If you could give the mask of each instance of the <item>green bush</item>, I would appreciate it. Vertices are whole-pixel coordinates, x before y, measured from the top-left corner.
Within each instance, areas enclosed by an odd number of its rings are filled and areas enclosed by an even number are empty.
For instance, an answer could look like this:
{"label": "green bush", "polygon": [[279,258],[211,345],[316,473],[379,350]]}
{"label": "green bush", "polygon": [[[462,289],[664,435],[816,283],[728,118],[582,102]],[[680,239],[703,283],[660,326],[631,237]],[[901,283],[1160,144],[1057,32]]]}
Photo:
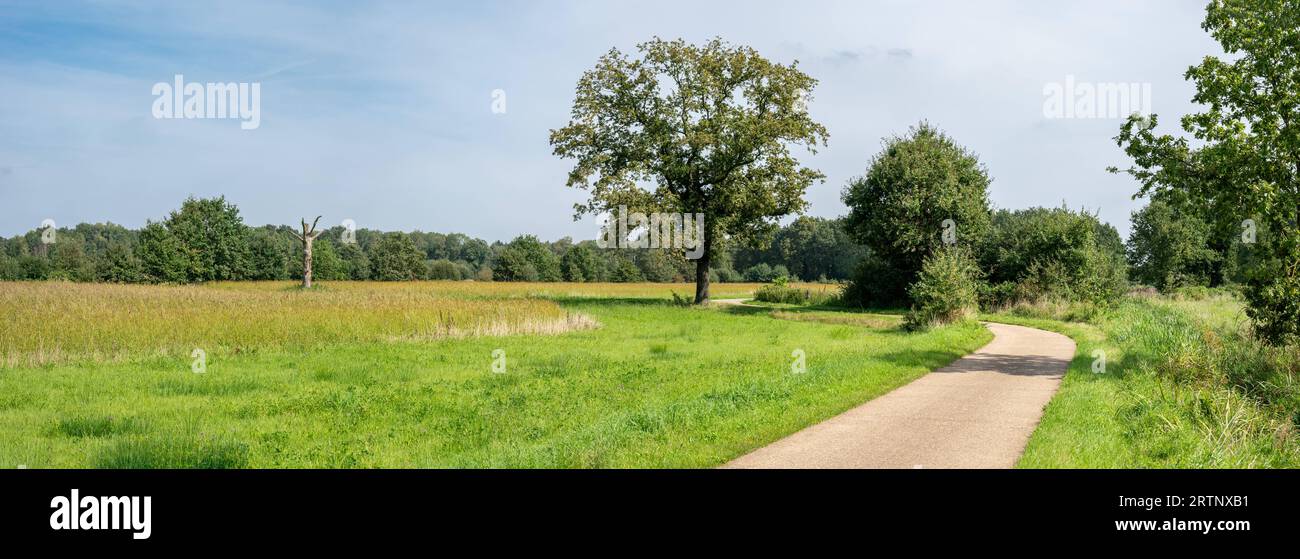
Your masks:
{"label": "green bush", "polygon": [[769,282],[776,278],[773,268],[768,263],[760,263],[747,269],[744,274],[745,281],[750,282]]}
{"label": "green bush", "polygon": [[916,282],[907,290],[913,305],[905,317],[905,327],[910,330],[921,330],[933,326],[961,321],[973,316],[978,310],[979,284],[980,271],[967,251],[957,248],[944,248],[936,251],[926,258]]}
{"label": "green bush", "polygon": [[1000,210],[994,215],[992,232],[980,249],[981,264],[992,287],[983,293],[986,302],[1001,307],[1052,299],[1108,304],[1117,300],[1127,289],[1127,272],[1122,242],[1114,228],[1102,222],[1093,214],[1061,208],[1031,208],[1016,211]]}
{"label": "green bush", "polygon": [[827,304],[836,300],[837,296],[821,292],[814,292],[809,290],[790,287],[783,281],[777,281],[771,284],[760,287],[755,293],[755,300],[763,302],[806,305],[818,305]]}
{"label": "green bush", "polygon": [[744,281],[744,279],[742,275],[730,267],[726,267],[722,268],[717,268],[710,271],[710,282],[729,283],[736,283]]}
{"label": "green bush", "polygon": [[1005,308],[1012,305],[1016,302],[1018,295],[1018,285],[1013,282],[999,282],[997,283],[980,283],[978,297],[980,308],[991,310]]}
{"label": "green bush", "polygon": [[859,262],[844,290],[842,297],[844,304],[850,306],[868,308],[894,307],[907,298],[905,273],[889,265],[870,253]]}
{"label": "green bush", "polygon": [[445,259],[435,259],[427,263],[428,270],[427,277],[433,280],[464,280],[473,279],[476,272],[463,262],[455,262]]}
{"label": "green bush", "polygon": [[1249,304],[1246,313],[1253,320],[1255,333],[1259,337],[1277,345],[1300,344],[1300,276],[1292,269],[1274,265],[1270,268],[1263,268],[1254,272],[1244,291],[1245,298]]}

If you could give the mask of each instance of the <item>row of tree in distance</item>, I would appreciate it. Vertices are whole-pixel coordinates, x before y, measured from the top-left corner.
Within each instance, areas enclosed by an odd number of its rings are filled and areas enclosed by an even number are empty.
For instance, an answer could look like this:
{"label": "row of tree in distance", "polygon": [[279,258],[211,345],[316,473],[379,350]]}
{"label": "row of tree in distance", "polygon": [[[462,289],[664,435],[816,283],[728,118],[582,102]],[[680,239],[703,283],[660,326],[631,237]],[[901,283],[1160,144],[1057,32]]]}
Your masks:
{"label": "row of tree in distance", "polygon": [[[136,230],[113,224],[82,224],[49,232],[38,228],[0,242],[0,280],[34,280],[57,279],[86,282],[141,283],[189,283],[220,280],[288,280],[302,277],[302,245],[289,225],[246,227],[236,206],[220,197],[207,199],[189,198],[166,218]],[[689,282],[695,266],[678,252],[665,249],[600,249],[593,240],[574,241],[567,237],[549,243],[524,234],[508,242],[489,242],[460,233],[386,232],[363,228],[350,232],[340,226],[324,230],[314,244],[313,275],[316,280],[438,280],[620,282]],[[721,282],[766,282],[781,277],[818,281],[847,280],[866,250],[849,238],[839,220],[803,216],[776,230],[766,248],[737,247],[716,257],[711,276]]]}

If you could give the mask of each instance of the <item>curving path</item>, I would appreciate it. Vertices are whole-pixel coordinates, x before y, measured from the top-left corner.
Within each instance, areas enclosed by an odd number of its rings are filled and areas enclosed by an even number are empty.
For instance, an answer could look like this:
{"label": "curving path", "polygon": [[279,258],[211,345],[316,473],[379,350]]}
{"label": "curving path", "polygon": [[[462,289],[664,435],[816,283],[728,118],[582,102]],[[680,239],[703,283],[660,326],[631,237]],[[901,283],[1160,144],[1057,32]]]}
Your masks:
{"label": "curving path", "polygon": [[835,417],[802,430],[726,464],[726,468],[1013,468],[1074,355],[1075,343],[1064,335],[1021,326],[987,323],[995,337],[989,344],[962,359]]}

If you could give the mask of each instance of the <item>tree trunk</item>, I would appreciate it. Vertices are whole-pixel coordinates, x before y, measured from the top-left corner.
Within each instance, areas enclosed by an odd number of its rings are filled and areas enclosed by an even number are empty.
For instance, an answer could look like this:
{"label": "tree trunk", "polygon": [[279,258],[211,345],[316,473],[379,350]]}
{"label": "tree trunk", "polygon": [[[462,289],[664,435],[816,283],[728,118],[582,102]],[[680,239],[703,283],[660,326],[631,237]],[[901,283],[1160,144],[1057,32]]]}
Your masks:
{"label": "tree trunk", "polygon": [[303,238],[303,247],[304,251],[303,262],[303,275],[302,288],[307,289],[312,287],[312,255],[314,238],[309,235]]}
{"label": "tree trunk", "polygon": [[713,235],[707,232],[703,236],[704,249],[700,257],[697,261],[696,280],[696,292],[694,304],[704,304],[708,302],[710,297],[709,292],[710,283],[709,274],[712,252],[712,241]]}

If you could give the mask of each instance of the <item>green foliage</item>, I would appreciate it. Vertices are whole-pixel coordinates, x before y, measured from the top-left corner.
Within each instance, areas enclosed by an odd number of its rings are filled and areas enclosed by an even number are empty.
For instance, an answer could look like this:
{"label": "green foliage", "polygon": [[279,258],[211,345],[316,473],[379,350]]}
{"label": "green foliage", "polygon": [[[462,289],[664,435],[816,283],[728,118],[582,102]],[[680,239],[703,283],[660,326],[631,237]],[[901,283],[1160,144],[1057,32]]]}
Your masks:
{"label": "green foliage", "polygon": [[682,260],[680,253],[673,255],[670,250],[664,249],[635,250],[635,260],[645,281],[658,282],[671,282],[685,277],[677,268],[676,264]]}
{"label": "green foliage", "polygon": [[561,281],[562,277],[560,269],[560,259],[548,246],[532,235],[523,235],[513,240],[507,248],[520,251],[524,254],[528,261],[537,271],[537,280],[542,281]]}
{"label": "green foliage", "polygon": [[[824,175],[801,165],[790,153],[791,146],[801,145],[812,151],[828,139],[825,127],[812,120],[803,106],[817,82],[794,66],[771,63],[751,48],[731,45],[717,39],[700,46],[656,39],[637,46],[641,56],[634,59],[613,48],[579,79],[570,122],[562,129],[552,130],[550,139],[556,155],[576,160],[567,185],[590,191],[590,200],[575,207],[579,214],[604,212],[621,205],[644,210],[705,214],[704,255],[695,262],[698,271],[707,272],[722,237],[738,242],[761,242],[779,217],[805,210],[804,191]],[[707,298],[708,273],[697,274],[697,304]],[[653,190],[641,189],[638,183],[653,182]]]}
{"label": "green foliage", "polygon": [[909,279],[904,272],[891,266],[873,254],[868,254],[857,265],[851,279],[844,288],[843,300],[846,305],[865,308],[873,308],[892,307],[907,299],[907,288]]}
{"label": "green foliage", "polygon": [[992,307],[1049,298],[1102,304],[1113,301],[1127,289],[1127,274],[1119,237],[1112,227],[1101,222],[1096,215],[1062,208],[1031,208],[1017,211],[1000,210],[993,215],[991,231],[980,251],[982,267],[991,286],[982,291],[983,300]]}
{"label": "green foliage", "polygon": [[1209,247],[1210,226],[1198,217],[1179,211],[1161,200],[1154,200],[1132,216],[1132,229],[1128,245],[1128,256],[1134,280],[1167,292],[1184,286],[1209,286],[1222,256]]}
{"label": "green foliage", "polygon": [[852,179],[841,195],[849,210],[844,225],[852,236],[872,251],[881,264],[899,272],[872,280],[899,282],[870,288],[860,287],[854,292],[892,298],[860,301],[865,305],[897,304],[905,286],[915,279],[928,255],[941,245],[945,219],[954,221],[957,244],[970,247],[979,246],[987,235],[991,223],[987,189],[991,179],[975,155],[929,124],[923,122],[904,135],[887,139],[884,151],[872,158],[866,176]]}
{"label": "green foliage", "polygon": [[729,267],[715,269],[710,271],[711,281],[726,283],[733,283],[745,281],[743,275]]}
{"label": "green foliage", "polygon": [[492,269],[493,281],[518,281],[527,282],[538,281],[540,276],[535,266],[529,261],[528,256],[523,250],[507,247],[495,257]]}
{"label": "green foliage", "polygon": [[[316,280],[348,280],[348,271],[345,263],[334,248],[334,244],[328,239],[318,238],[313,245],[313,275]],[[301,257],[294,259],[298,267],[303,266]],[[301,277],[301,269],[299,271],[294,277]],[[301,251],[300,243],[297,250]]]}
{"label": "green foliage", "polygon": [[424,253],[418,249],[407,234],[398,232],[386,233],[374,247],[370,256],[372,267],[371,271],[373,279],[384,281],[399,281],[420,279],[425,274]]}
{"label": "green foliage", "polygon": [[558,281],[562,280],[560,260],[551,249],[539,241],[534,235],[521,235],[513,240],[498,254],[493,264],[493,275],[495,281]]}
{"label": "green foliage", "polygon": [[744,280],[748,282],[755,282],[762,283],[771,281],[776,277],[774,273],[773,268],[766,263],[760,263],[746,270],[744,274]]}
{"label": "green foliage", "polygon": [[18,279],[33,280],[39,280],[48,279],[50,271],[50,263],[48,258],[44,258],[32,255],[23,255],[18,258],[17,269],[18,267]]}
{"label": "green foliage", "polygon": [[564,281],[573,282],[589,282],[600,281],[602,275],[600,267],[600,262],[591,248],[584,244],[578,244],[565,253],[561,260],[561,269]]}
{"label": "green foliage", "polygon": [[1275,344],[1300,339],[1300,309],[1293,297],[1300,280],[1300,71],[1300,4],[1267,0],[1219,0],[1209,3],[1202,26],[1218,42],[1228,57],[1208,56],[1185,73],[1197,90],[1192,100],[1206,110],[1182,117],[1182,129],[1196,139],[1196,148],[1188,138],[1154,133],[1158,120],[1153,116],[1149,125],[1132,118],[1124,124],[1115,140],[1135,162],[1126,172],[1143,183],[1138,195],[1165,195],[1184,200],[1220,233],[1240,232],[1243,219],[1253,218],[1274,234],[1259,243],[1259,269],[1250,272],[1246,294],[1257,332]]}
{"label": "green foliage", "polygon": [[947,324],[967,319],[978,312],[979,280],[980,272],[974,260],[964,248],[945,248],[936,251],[926,258],[916,282],[909,287],[908,293],[913,303],[905,319],[905,328],[912,330],[923,330],[938,325]]}
{"label": "green foliage", "polygon": [[618,257],[613,266],[609,280],[613,282],[618,282],[622,283],[629,282],[640,282],[644,279],[639,268],[631,261],[625,258]]}
{"label": "green foliage", "polygon": [[0,250],[0,281],[8,281],[21,279],[19,263],[18,259],[11,257],[4,252]]}
{"label": "green foliage", "polygon": [[250,259],[248,235],[237,208],[222,197],[207,199],[199,199],[191,197],[184,201],[180,209],[171,213],[164,223],[170,234],[179,242],[187,259],[186,281],[234,280],[243,279],[248,276]]}
{"label": "green foliage", "polygon": [[755,291],[754,299],[763,302],[802,305],[822,305],[832,303],[838,298],[834,295],[820,292],[816,293],[810,290],[790,287],[783,281],[777,280],[770,284],[761,287]]}
{"label": "green foliage", "polygon": [[463,262],[455,262],[445,259],[429,260],[428,267],[428,278],[435,280],[465,280],[474,279],[476,271]]}
{"label": "green foliage", "polygon": [[830,219],[802,216],[777,231],[772,243],[767,248],[737,247],[733,267],[737,269],[747,269],[759,263],[766,263],[771,266],[784,265],[792,276],[809,280],[823,277],[836,280],[849,279],[860,260],[866,256],[866,248],[854,241],[844,228],[842,219]]}
{"label": "green foliage", "polygon": [[1245,298],[1250,304],[1245,313],[1254,321],[1256,334],[1264,339],[1278,342],[1295,344],[1300,343],[1300,276],[1283,273],[1278,267],[1259,271],[1248,283],[1244,291]]}
{"label": "green foliage", "polygon": [[139,254],[144,274],[152,282],[182,283],[188,281],[188,274],[190,266],[190,259],[183,245],[162,223],[148,222],[139,235],[140,239]]}
{"label": "green foliage", "polygon": [[338,252],[348,279],[353,280],[365,280],[370,279],[371,273],[369,258],[356,241],[349,243],[341,243],[340,248]]}
{"label": "green foliage", "polygon": [[77,236],[65,233],[59,235],[58,241],[50,246],[50,258],[51,268],[48,277],[52,279],[62,279],[72,281],[88,282],[95,279],[94,264],[86,254],[81,239]]}
{"label": "green foliage", "polygon": [[[289,270],[291,265],[296,265],[297,275],[301,277],[301,246],[284,232],[269,226],[252,230],[250,234],[249,249],[250,279],[261,280],[281,280],[290,278]],[[292,256],[295,245],[299,255],[295,260]]]}
{"label": "green foliage", "polygon": [[95,273],[98,281],[114,283],[133,283],[145,280],[142,263],[136,256],[132,248],[124,242],[116,241],[107,246],[103,258],[97,263]]}

